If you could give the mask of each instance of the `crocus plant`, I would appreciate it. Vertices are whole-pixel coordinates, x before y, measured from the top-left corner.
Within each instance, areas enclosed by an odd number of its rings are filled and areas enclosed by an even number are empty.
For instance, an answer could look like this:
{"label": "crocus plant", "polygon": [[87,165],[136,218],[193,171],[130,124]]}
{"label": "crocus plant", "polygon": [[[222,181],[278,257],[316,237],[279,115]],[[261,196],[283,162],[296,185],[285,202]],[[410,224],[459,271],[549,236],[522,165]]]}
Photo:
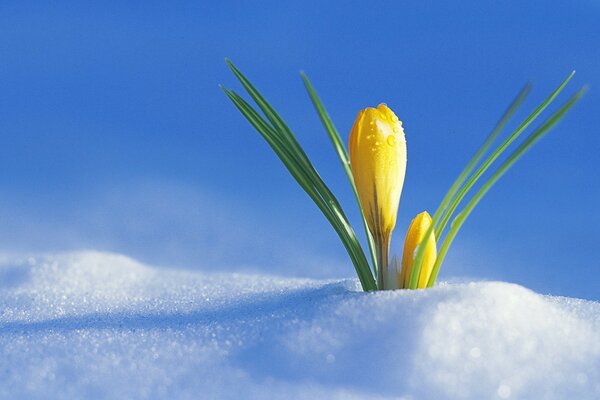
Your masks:
{"label": "crocus plant", "polygon": [[424,210],[411,221],[406,234],[401,261],[394,255],[390,262],[390,239],[394,229],[405,176],[407,157],[406,142],[402,122],[387,105],[381,104],[374,108],[365,108],[359,112],[350,133],[348,153],[339,134],[307,76],[301,73],[305,86],[346,173],[361,211],[370,257],[370,264],[360,243],[339,202],[321,178],[286,123],[250,82],[230,61],[225,61],[261,111],[262,115],[233,90],[222,88],[231,101],[268,143],[290,173],[318,207],[336,232],[349,255],[364,291],[427,288],[434,286],[441,265],[458,231],[482,198],[509,168],[556,124],[584,94],[585,88],[579,90],[526,137],[500,164],[487,180],[476,187],[481,177],[527,129],[554,100],[573,77],[574,71],[498,146],[490,151],[492,144],[529,93],[531,87],[526,84],[495,127],[447,192],[432,217]]}

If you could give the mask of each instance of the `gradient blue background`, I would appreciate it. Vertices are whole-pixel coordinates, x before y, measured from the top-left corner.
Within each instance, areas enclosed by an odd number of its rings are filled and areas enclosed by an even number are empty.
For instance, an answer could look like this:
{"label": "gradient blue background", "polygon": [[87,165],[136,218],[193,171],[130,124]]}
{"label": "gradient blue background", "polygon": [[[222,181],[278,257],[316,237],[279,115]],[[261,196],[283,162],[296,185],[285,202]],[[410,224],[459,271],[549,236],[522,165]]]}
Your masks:
{"label": "gradient blue background", "polygon": [[404,120],[410,160],[392,248],[400,252],[406,226],[417,212],[434,209],[450,184],[523,84],[530,79],[536,86],[521,115],[534,108],[573,68],[579,71],[562,99],[586,83],[592,90],[554,132],[540,143],[490,192],[461,231],[440,274],[442,279],[458,277],[508,280],[541,292],[600,299],[599,226],[600,77],[600,1],[497,2],[499,1],[315,2],[101,2],[95,5],[83,3],[1,2],[0,7],[0,248],[5,253],[83,249],[117,251],[156,265],[215,271],[256,271],[289,276],[322,277],[354,276],[353,269],[338,239],[314,206],[283,169],[276,158],[216,86],[220,83],[241,90],[222,60],[229,56],[279,109],[360,230],[356,207],[345,177],[305,93],[297,71],[307,71],[342,133],[347,134],[359,109],[385,101]]}

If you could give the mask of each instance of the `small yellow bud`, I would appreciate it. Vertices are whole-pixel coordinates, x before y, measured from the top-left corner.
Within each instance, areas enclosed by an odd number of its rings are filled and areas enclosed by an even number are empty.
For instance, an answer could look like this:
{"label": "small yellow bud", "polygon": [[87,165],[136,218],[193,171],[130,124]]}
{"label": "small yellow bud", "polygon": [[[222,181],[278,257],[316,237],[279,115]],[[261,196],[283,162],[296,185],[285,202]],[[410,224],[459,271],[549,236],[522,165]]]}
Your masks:
{"label": "small yellow bud", "polygon": [[[428,213],[425,211],[416,216],[412,221],[409,227],[405,240],[401,266],[401,272],[399,278],[400,281],[399,286],[402,288],[408,288],[414,259],[418,247],[432,223],[432,219]],[[418,281],[418,288],[426,288],[430,276],[437,257],[437,250],[436,246],[435,235],[431,234],[427,242],[420,274]]]}

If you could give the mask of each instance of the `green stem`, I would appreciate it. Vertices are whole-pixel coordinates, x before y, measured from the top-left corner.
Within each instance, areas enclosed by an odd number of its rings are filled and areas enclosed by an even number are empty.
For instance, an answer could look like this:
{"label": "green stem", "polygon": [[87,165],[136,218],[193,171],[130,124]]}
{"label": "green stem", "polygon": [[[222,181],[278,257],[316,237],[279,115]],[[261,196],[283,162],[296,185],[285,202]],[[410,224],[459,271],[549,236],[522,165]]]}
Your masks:
{"label": "green stem", "polygon": [[378,267],[377,272],[377,284],[378,290],[385,290],[385,276],[388,272],[389,266],[390,235],[379,235],[375,234],[374,237],[375,247]]}

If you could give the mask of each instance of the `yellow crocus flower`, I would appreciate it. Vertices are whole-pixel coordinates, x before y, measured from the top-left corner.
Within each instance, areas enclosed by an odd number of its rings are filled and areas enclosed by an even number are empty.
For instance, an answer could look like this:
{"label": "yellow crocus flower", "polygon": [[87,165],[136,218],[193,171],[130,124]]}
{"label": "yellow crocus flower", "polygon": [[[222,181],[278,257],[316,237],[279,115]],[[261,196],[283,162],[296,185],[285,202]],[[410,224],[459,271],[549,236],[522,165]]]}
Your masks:
{"label": "yellow crocus flower", "polygon": [[[430,227],[432,223],[432,219],[428,213],[425,211],[416,216],[412,221],[409,227],[405,240],[401,266],[401,271],[399,279],[401,288],[408,288],[409,284],[412,267],[417,247],[422,242],[427,231]],[[426,288],[430,276],[437,257],[437,250],[436,246],[435,235],[431,234],[427,241],[417,288]]]}
{"label": "yellow crocus flower", "polygon": [[351,168],[362,209],[375,242],[379,267],[377,281],[380,289],[384,289],[384,276],[388,274],[389,241],[396,222],[396,217],[404,181],[407,160],[406,155],[406,143],[402,124],[392,110],[384,104],[380,104],[377,108],[367,108],[360,111],[350,133],[349,144]]}

